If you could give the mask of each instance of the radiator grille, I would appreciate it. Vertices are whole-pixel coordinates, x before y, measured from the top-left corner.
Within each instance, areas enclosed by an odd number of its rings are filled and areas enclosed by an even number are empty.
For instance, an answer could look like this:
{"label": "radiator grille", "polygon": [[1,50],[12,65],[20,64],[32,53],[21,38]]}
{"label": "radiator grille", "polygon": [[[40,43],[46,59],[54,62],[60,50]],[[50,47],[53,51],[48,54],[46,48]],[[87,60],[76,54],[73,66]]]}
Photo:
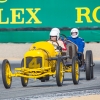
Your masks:
{"label": "radiator grille", "polygon": [[41,68],[42,66],[42,57],[27,57],[26,60],[26,67],[29,68]]}

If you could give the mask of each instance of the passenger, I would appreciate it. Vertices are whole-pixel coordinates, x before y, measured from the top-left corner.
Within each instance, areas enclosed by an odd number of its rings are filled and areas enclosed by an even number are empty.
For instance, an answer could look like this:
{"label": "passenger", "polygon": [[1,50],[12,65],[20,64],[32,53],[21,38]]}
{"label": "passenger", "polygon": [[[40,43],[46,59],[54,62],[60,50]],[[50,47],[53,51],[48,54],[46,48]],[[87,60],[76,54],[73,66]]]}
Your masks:
{"label": "passenger", "polygon": [[[71,36],[67,37],[67,39],[74,43],[78,46],[78,52],[83,53],[84,51],[85,44],[84,39],[83,39],[79,37],[78,38],[79,32],[80,31],[76,28],[75,28],[71,29],[71,30],[70,34],[71,32]],[[79,59],[81,59],[81,55],[79,53]]]}
{"label": "passenger", "polygon": [[67,50],[66,45],[65,46],[63,41],[59,39],[60,35],[60,30],[57,28],[53,28],[50,32],[50,39],[51,40],[47,41],[54,45],[54,46],[57,51],[57,47],[60,46],[62,49],[62,51],[66,51]]}

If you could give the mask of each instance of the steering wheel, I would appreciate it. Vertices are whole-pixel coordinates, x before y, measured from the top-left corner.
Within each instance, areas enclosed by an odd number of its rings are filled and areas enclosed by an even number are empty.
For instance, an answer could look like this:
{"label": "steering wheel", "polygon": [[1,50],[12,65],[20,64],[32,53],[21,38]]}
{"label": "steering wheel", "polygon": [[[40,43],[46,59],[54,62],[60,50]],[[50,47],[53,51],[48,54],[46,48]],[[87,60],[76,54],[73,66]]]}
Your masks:
{"label": "steering wheel", "polygon": [[67,38],[66,35],[62,34],[60,34],[60,39],[64,42],[66,43],[67,42]]}
{"label": "steering wheel", "polygon": [[[65,44],[72,43],[74,44],[74,43],[69,40],[68,41],[66,35],[62,34],[60,34],[60,38]],[[75,45],[76,45],[77,44],[75,44]]]}

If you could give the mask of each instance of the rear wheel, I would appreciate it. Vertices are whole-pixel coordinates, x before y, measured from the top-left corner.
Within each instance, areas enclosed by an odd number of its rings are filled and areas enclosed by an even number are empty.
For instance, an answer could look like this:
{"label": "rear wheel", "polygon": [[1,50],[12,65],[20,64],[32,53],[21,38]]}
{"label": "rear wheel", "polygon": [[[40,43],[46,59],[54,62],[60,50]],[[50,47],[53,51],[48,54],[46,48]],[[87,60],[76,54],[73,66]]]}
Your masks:
{"label": "rear wheel", "polygon": [[[28,84],[28,78],[24,77],[21,77],[21,82],[23,87],[26,87]],[[25,66],[24,65],[24,59],[22,59],[21,63],[21,67]]]}
{"label": "rear wheel", "polygon": [[86,51],[86,56],[85,60],[86,66],[86,80],[91,80],[92,79],[94,75],[93,74],[93,65],[92,67],[93,63],[93,59],[92,52],[93,51],[90,50]]}
{"label": "rear wheel", "polygon": [[6,58],[4,61],[3,59],[2,68],[2,77],[3,83],[5,88],[8,89],[11,87],[12,82],[12,78],[10,74],[11,74],[11,67],[9,62]]}
{"label": "rear wheel", "polygon": [[41,77],[41,82],[45,82],[46,80],[44,76],[42,79]]}
{"label": "rear wheel", "polygon": [[94,77],[93,66],[93,56],[92,51],[90,51],[91,53],[91,79],[95,78]]}
{"label": "rear wheel", "polygon": [[57,60],[56,73],[56,81],[58,86],[62,86],[63,82],[64,76],[63,63],[61,59],[59,59]]}
{"label": "rear wheel", "polygon": [[79,82],[80,73],[79,66],[78,58],[75,56],[74,58],[73,56],[72,63],[72,76],[73,82],[74,84],[78,84]]}
{"label": "rear wheel", "polygon": [[49,81],[50,76],[47,75],[47,76],[40,79],[41,81],[42,82]]}
{"label": "rear wheel", "polygon": [[47,75],[46,77],[46,81],[49,81],[50,78],[51,77]]}

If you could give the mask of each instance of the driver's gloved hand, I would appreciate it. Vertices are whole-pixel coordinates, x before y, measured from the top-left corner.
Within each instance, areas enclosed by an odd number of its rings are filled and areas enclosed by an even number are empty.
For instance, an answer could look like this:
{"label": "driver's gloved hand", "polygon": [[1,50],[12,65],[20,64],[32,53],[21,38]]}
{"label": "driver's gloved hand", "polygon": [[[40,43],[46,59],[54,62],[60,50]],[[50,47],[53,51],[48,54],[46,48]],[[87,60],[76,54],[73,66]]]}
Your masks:
{"label": "driver's gloved hand", "polygon": [[61,51],[62,51],[62,47],[61,46],[57,46],[57,49]]}

